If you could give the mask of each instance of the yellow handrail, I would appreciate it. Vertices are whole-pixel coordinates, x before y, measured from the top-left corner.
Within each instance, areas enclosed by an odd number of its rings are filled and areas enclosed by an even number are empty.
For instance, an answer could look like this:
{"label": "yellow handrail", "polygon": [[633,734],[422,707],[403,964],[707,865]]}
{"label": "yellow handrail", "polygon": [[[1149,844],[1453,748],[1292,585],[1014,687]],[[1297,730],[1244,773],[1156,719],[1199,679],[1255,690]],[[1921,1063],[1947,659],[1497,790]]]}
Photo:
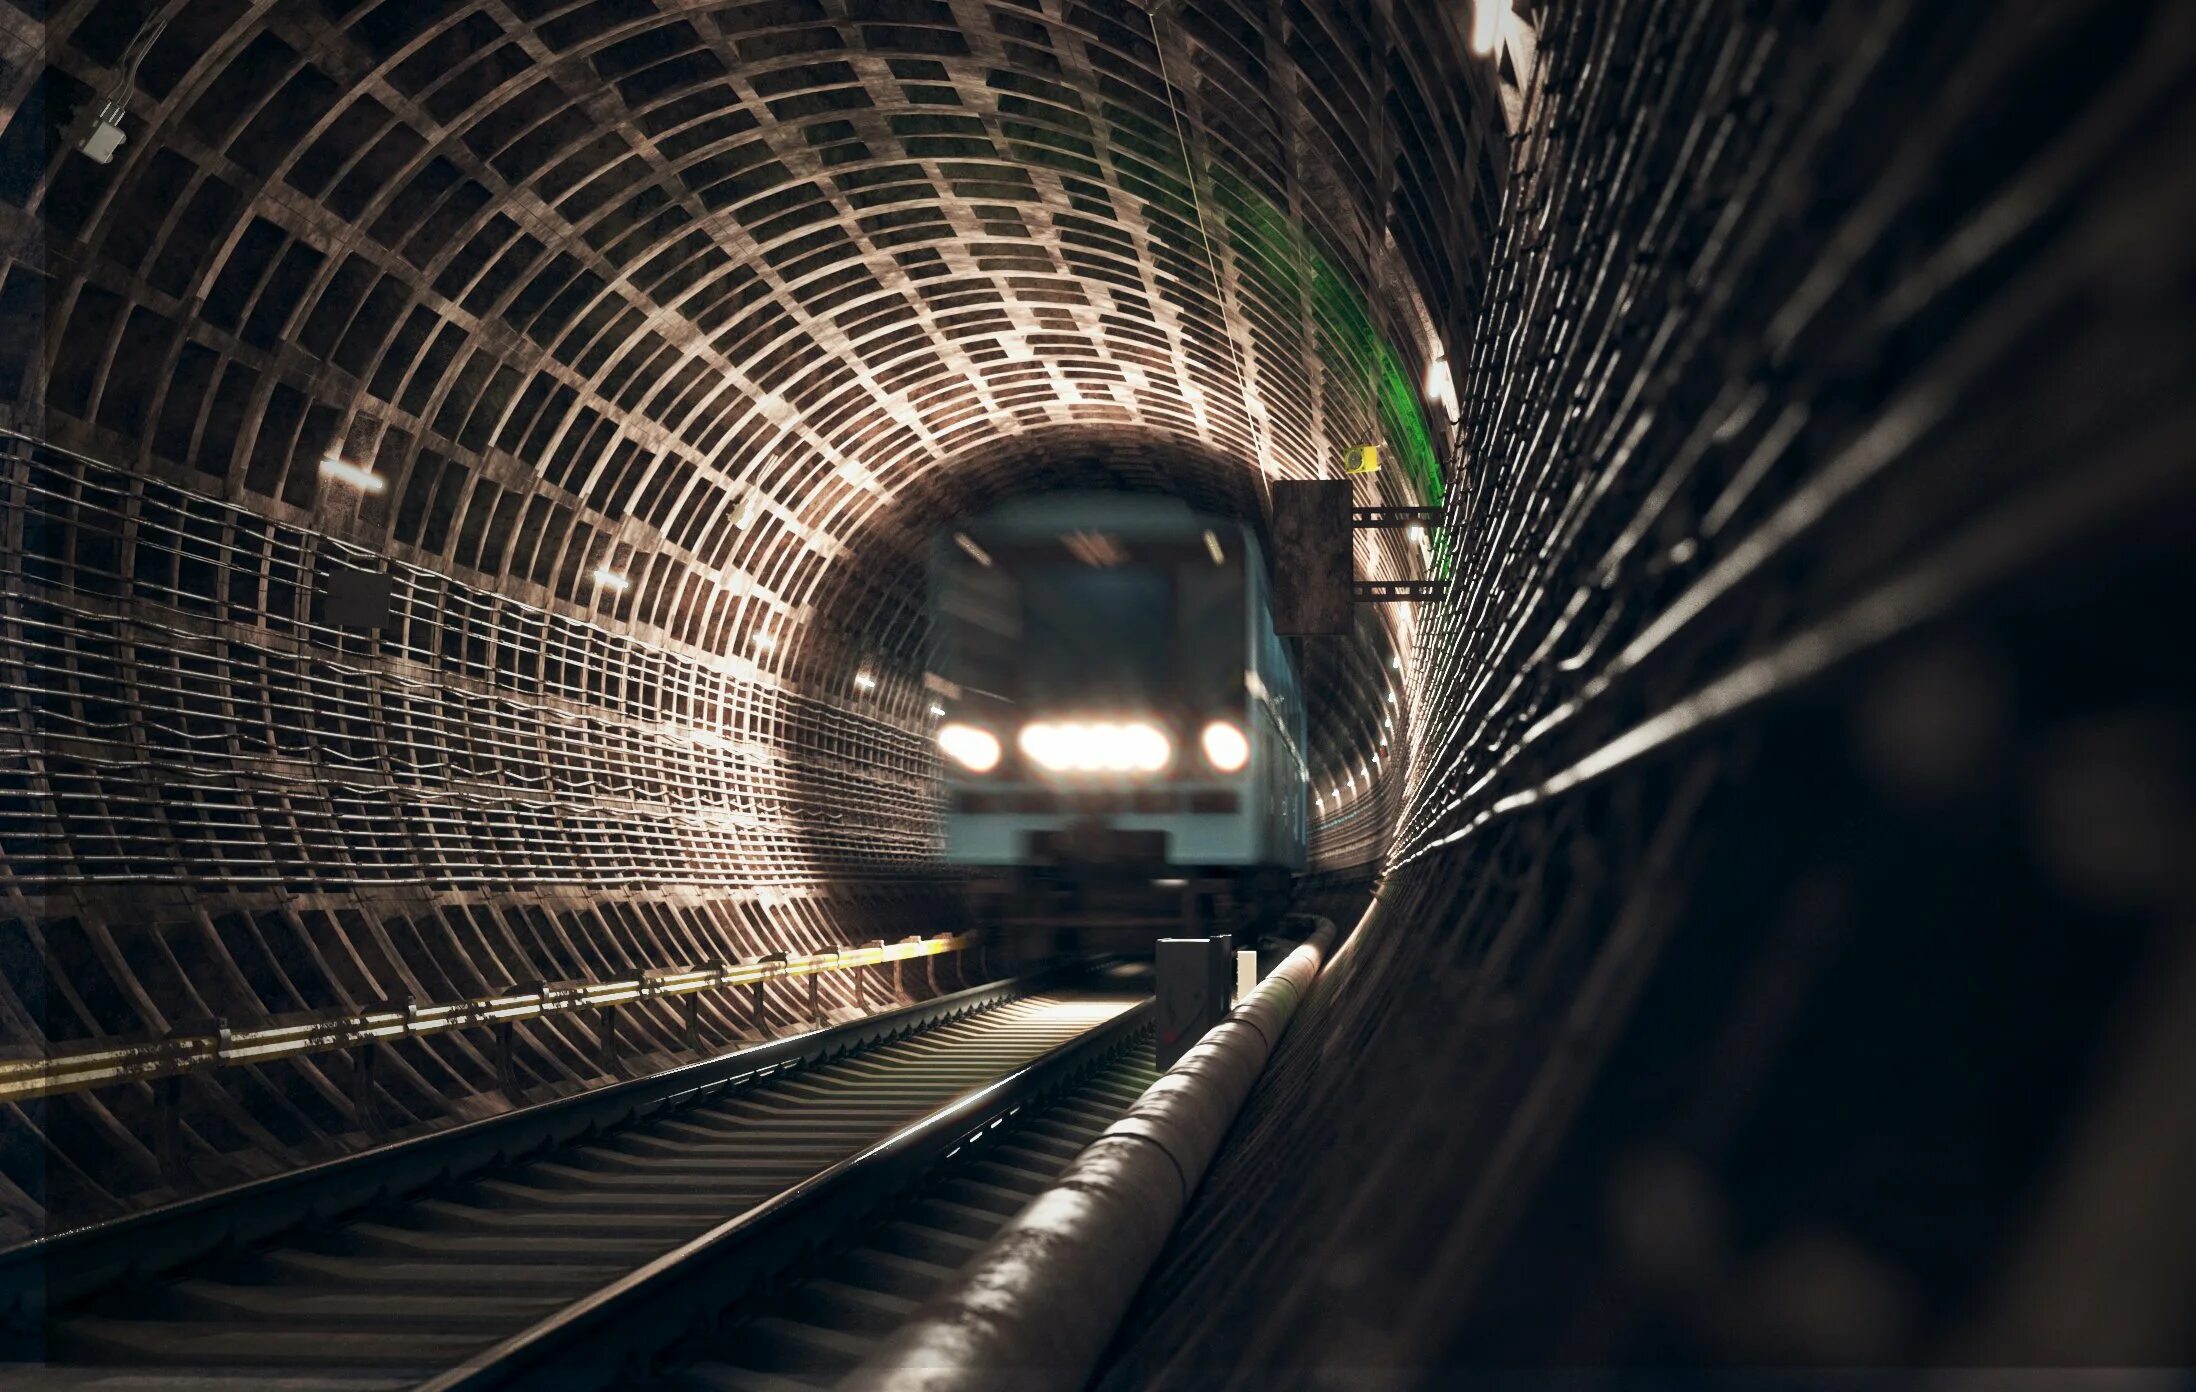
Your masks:
{"label": "yellow handrail", "polygon": [[41,1058],[0,1060],[0,1105],[124,1082],[192,1072],[202,1068],[250,1064],[392,1040],[773,980],[803,977],[967,950],[977,944],[976,934],[943,935],[837,949],[797,957],[650,972],[638,978],[594,983],[546,983],[535,989],[458,1002],[392,1007],[345,1017],[255,1028],[174,1035],[157,1041],[66,1049]]}

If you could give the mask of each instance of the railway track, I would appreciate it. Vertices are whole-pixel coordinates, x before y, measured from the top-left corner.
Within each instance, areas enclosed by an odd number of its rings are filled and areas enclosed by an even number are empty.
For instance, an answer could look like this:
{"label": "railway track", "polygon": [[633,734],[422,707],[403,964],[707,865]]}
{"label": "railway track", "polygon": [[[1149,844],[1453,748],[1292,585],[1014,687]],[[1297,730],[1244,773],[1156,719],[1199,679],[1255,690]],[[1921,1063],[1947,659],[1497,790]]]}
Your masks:
{"label": "railway track", "polygon": [[1148,1043],[1121,1055],[1060,1097],[1018,1116],[971,1153],[947,1162],[904,1200],[827,1244],[824,1251],[781,1276],[770,1296],[717,1327],[679,1342],[656,1360],[663,1371],[644,1385],[652,1392],[806,1392],[837,1387],[929,1296],[1045,1188],[1159,1076]]}
{"label": "railway track", "polygon": [[690,1090],[600,1132],[323,1219],[293,1224],[260,1240],[75,1293],[39,1318],[44,1364],[0,1365],[0,1380],[13,1387],[96,1385],[126,1370],[154,1375],[163,1388],[279,1382],[285,1387],[397,1387],[428,1379],[462,1387],[541,1378],[543,1353],[582,1340],[597,1358],[629,1333],[649,1343],[618,1311],[644,1301],[658,1328],[676,1334],[683,1304],[662,1297],[693,1270],[723,1271],[730,1252],[744,1280],[781,1270],[830,1230],[914,1183],[947,1152],[1030,1111],[1100,1067],[1114,1077],[1123,1044],[1140,1026],[1139,996],[1126,988],[1059,988],[991,1000],[893,1037]]}

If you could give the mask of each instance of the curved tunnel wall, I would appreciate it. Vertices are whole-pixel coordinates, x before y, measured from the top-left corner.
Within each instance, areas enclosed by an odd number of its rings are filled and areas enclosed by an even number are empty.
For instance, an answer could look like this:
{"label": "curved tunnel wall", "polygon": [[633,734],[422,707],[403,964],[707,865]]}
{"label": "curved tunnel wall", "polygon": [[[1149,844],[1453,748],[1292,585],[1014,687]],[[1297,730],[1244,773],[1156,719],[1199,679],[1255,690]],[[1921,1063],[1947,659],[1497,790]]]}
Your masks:
{"label": "curved tunnel wall", "polygon": [[[1504,160],[1496,95],[1439,7],[1194,0],[1157,23],[1132,4],[907,0],[683,6],[640,0],[327,0],[285,5],[67,0],[0,25],[0,325],[16,351],[0,359],[7,521],[21,573],[5,636],[15,744],[6,796],[5,1044],[14,1051],[401,997],[445,1000],[528,979],[602,975],[931,929],[928,723],[914,564],[930,526],[989,497],[1096,478],[1182,493],[1255,517],[1267,478],[1330,474],[1345,447],[1383,440],[1392,461],[1365,501],[1430,501],[1445,487],[1450,435],[1419,392],[1431,360],[1466,343]],[[143,1087],[53,1101],[10,1118],[1,1210],[16,1233],[359,1142],[342,1078],[283,1064],[187,1096],[192,1176],[157,1175],[141,1138],[154,1101]],[[1361,705],[1411,618],[1391,610],[1339,655],[1314,744],[1324,773],[1370,754]],[[404,1125],[501,1105],[476,1047],[422,1043],[385,1101]],[[392,574],[395,621],[371,637],[325,621],[326,577],[351,568]],[[572,1087],[597,1072],[592,1038],[534,1030],[533,1080]],[[112,94],[128,137],[111,165],[76,154],[71,125]],[[1360,539],[1366,574],[1408,574],[1425,560],[1389,534]],[[1378,814],[1328,842],[1332,857],[1370,858]]]}
{"label": "curved tunnel wall", "polygon": [[1112,1353],[1104,1387],[1453,1386],[1503,1370],[1710,1367],[1749,1384],[1769,1370],[1996,1369],[2185,1368],[2196,1112],[2185,1085],[2196,999],[2189,921],[2196,822],[2196,679],[2188,652],[2196,267],[2185,153],[2196,139],[2196,27],[2175,4],[2066,3],[2009,16],[1995,5],[1551,4],[1466,397],[1478,501],[1459,588],[1419,642],[1412,789],[1378,905],[1287,1039]]}

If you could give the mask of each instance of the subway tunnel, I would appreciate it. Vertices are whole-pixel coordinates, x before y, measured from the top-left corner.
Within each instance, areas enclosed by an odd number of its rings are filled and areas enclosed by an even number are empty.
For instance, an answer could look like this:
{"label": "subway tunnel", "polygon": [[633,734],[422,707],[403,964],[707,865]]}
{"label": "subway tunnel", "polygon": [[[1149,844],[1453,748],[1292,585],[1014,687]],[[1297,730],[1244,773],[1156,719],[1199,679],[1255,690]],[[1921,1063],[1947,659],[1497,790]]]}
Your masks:
{"label": "subway tunnel", "polygon": [[[1419,599],[1358,605],[1348,634],[1299,640],[1313,828],[1295,905],[1341,939],[1092,1367],[1089,1386],[1452,1386],[1472,1377],[1748,1376],[1750,1370],[2186,1369],[2196,1327],[2196,746],[2187,627],[2196,418],[2196,17],[2179,4],[1624,0],[9,0],[0,9],[0,436],[8,749],[0,821],[0,1069],[114,1052],[99,1085],[11,1093],[0,1151],[0,1256],[535,1112],[808,1029],[983,986],[992,965],[972,948],[841,970],[865,949],[965,929],[955,873],[943,864],[924,558],[935,534],[1000,502],[1077,489],[1163,494],[1272,536],[1273,496],[1380,446],[1354,505],[1439,510],[1432,526],[1354,532],[1355,575],[1424,584]],[[406,1022],[391,1043],[232,1057],[233,1041],[375,1015]],[[819,964],[800,984],[668,992],[666,976],[782,955]],[[538,1014],[415,1033],[422,1012],[516,994]],[[615,1011],[548,1010],[552,997],[628,981]],[[183,1038],[214,1040],[206,1067],[145,1063]]]}

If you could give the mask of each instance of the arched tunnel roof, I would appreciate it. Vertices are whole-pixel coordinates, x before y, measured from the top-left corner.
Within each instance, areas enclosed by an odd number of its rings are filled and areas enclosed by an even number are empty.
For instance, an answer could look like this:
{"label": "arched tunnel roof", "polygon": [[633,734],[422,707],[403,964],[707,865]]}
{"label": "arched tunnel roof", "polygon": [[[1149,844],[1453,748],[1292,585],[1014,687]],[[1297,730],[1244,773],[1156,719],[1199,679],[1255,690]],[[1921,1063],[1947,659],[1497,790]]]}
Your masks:
{"label": "arched tunnel roof", "polygon": [[[1354,4],[1291,4],[1283,21],[1232,0],[1161,6],[872,0],[311,3],[275,6],[102,0],[54,6],[42,31],[21,31],[7,81],[12,256],[0,312],[47,325],[48,360],[5,384],[43,436],[96,460],[421,569],[421,588],[586,619],[673,669],[720,672],[771,701],[840,700],[856,674],[886,681],[856,720],[878,718],[894,783],[921,757],[912,539],[987,496],[1094,479],[1194,495],[1255,518],[1264,479],[1334,476],[1348,447],[1384,442],[1392,463],[1365,501],[1438,502],[1450,462],[1448,420],[1421,395],[1432,362],[1464,343],[1496,200],[1502,124],[1487,80],[1438,6],[1401,5],[1375,23]],[[1316,658],[1337,691],[1365,687],[1397,635],[1389,612],[1351,653]],[[108,165],[76,153],[71,129],[113,97],[127,141]],[[1318,701],[1322,767],[1363,763],[1362,722]],[[1390,535],[1364,542],[1370,574],[1420,564]],[[370,474],[367,491],[324,470],[329,459]]]}

